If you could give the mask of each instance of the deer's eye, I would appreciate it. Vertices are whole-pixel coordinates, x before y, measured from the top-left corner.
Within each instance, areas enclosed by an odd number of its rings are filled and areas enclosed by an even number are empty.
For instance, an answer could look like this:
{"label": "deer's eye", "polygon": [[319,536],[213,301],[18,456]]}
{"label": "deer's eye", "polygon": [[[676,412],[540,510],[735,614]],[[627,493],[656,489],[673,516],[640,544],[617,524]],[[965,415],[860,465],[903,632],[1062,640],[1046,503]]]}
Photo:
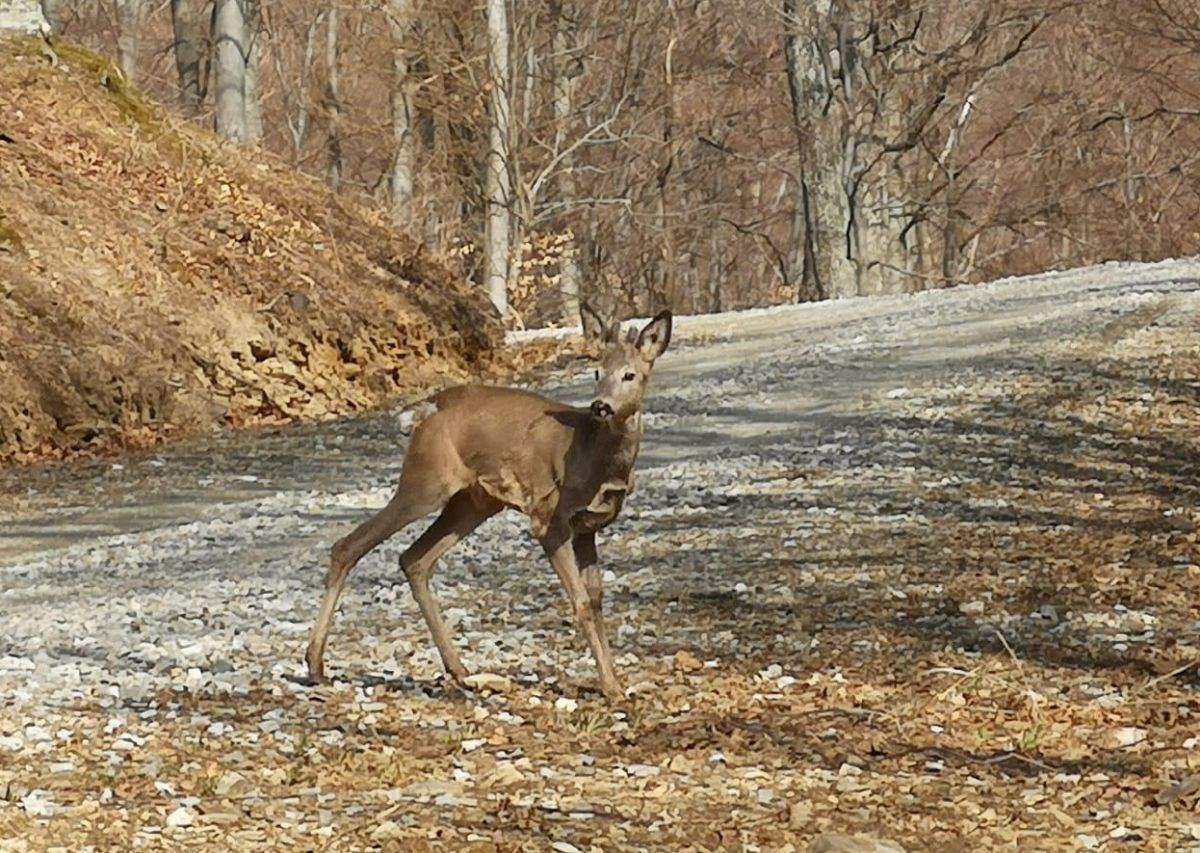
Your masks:
{"label": "deer's eye", "polygon": [[623,377],[623,380],[627,382],[632,381],[636,378],[635,372],[626,372]]}

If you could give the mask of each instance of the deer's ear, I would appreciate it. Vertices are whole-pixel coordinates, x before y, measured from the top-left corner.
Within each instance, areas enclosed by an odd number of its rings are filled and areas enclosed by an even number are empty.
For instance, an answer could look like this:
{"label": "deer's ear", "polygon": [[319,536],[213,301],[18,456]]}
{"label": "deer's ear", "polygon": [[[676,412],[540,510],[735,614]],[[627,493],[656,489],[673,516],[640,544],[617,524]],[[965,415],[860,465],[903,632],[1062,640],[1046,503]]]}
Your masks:
{"label": "deer's ear", "polygon": [[655,361],[666,349],[670,341],[672,328],[672,314],[668,311],[662,311],[641,330],[637,340],[637,347],[643,357],[649,362]]}
{"label": "deer's ear", "polygon": [[619,329],[619,324],[606,321],[588,302],[580,300],[580,315],[582,329],[585,339],[595,344],[610,344],[615,342]]}

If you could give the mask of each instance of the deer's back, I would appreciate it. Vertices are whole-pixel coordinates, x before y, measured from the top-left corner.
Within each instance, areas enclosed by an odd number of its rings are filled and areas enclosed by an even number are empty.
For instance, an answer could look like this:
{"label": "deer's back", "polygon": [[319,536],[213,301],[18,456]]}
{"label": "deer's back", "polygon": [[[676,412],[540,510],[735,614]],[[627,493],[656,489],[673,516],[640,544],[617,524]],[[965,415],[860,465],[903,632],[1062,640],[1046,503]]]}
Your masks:
{"label": "deer's back", "polygon": [[421,426],[452,446],[462,464],[481,477],[516,477],[527,483],[528,487],[540,491],[551,486],[538,481],[548,478],[555,480],[570,449],[589,428],[590,413],[528,391],[481,385],[451,387],[429,398],[438,411]]}

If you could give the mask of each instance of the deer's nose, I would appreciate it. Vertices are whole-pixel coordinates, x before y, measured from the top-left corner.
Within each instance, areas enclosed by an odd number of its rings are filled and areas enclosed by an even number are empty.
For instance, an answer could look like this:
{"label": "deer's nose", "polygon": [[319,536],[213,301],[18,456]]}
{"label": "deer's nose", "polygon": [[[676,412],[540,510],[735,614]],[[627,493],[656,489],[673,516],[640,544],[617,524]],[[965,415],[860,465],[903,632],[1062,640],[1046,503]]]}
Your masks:
{"label": "deer's nose", "polygon": [[590,408],[591,412],[596,416],[602,418],[610,417],[614,414],[614,410],[610,404],[601,400],[596,400],[591,403]]}

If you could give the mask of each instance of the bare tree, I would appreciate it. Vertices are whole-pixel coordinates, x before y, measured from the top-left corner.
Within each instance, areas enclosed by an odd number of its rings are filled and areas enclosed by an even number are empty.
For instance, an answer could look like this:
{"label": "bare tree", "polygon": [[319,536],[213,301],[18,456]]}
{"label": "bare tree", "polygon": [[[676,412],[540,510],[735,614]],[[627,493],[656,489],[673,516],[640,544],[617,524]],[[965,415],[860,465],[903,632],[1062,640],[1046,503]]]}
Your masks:
{"label": "bare tree", "polygon": [[[933,24],[922,2],[898,2],[885,11],[870,2],[811,3],[783,0],[786,65],[799,153],[798,208],[792,239],[803,241],[802,247],[792,246],[792,270],[803,256],[805,293],[816,296],[846,296],[906,288],[890,282],[896,276],[927,279],[930,272],[916,268],[914,246],[929,239],[915,228],[929,218],[942,218],[942,257],[934,272],[945,281],[957,267],[960,247],[956,222],[960,208],[937,204],[934,198],[958,198],[960,169],[953,159],[968,111],[955,110],[955,104],[970,103],[970,91],[1023,52],[1049,13],[1008,3],[967,2],[952,16]],[[930,138],[943,125],[954,125],[949,148],[939,157]],[[936,181],[924,188],[916,160],[932,157]]]}
{"label": "bare tree", "polygon": [[[565,151],[573,119],[577,81],[582,72],[582,64],[575,54],[571,14],[562,0],[551,0],[551,9],[554,22],[553,49],[554,67],[553,76],[554,150]],[[563,247],[560,261],[559,286],[562,303],[562,320],[573,323],[580,310],[580,272],[576,257],[577,247],[573,233]],[[568,153],[563,158],[562,167],[558,177],[558,192],[561,200],[573,202],[578,198],[578,187],[574,172],[574,153]]]}
{"label": "bare tree", "polygon": [[340,50],[339,43],[340,14],[336,2],[330,2],[326,19],[325,68],[326,71],[325,108],[328,126],[326,139],[327,159],[327,179],[330,187],[336,190],[340,189],[345,169],[342,135],[342,102],[339,63]]}
{"label": "bare tree", "polygon": [[[276,10],[269,6],[264,17],[264,28],[274,44],[271,55],[277,80],[291,82],[280,88],[284,124],[287,128],[292,162],[299,164],[311,124],[313,75],[317,60],[317,40],[328,13],[327,9]],[[293,45],[299,55],[291,69],[285,65],[285,47]]]}
{"label": "bare tree", "polygon": [[258,142],[263,136],[263,123],[261,99],[261,75],[263,56],[264,34],[262,25],[261,4],[260,0],[244,0],[247,34],[247,47],[245,55],[246,71],[244,82],[244,95],[246,119],[246,131],[245,142]]}
{"label": "bare tree", "polygon": [[413,206],[414,178],[413,173],[415,138],[413,91],[414,81],[410,73],[408,57],[413,36],[412,21],[414,0],[389,0],[387,11],[392,43],[392,76],[390,97],[393,152],[390,182],[390,204],[392,221],[398,224],[411,223],[414,215]]}
{"label": "bare tree", "polygon": [[483,255],[483,283],[493,304],[503,317],[508,313],[508,282],[510,271],[511,234],[510,207],[512,199],[509,159],[511,152],[511,81],[508,20],[505,0],[487,0],[488,84],[489,89],[488,136],[484,198],[486,209]]}
{"label": "bare tree", "polygon": [[212,30],[215,54],[215,129],[224,137],[240,142],[247,139],[245,84],[247,47],[248,43],[245,10],[242,0],[215,0],[212,23]]}
{"label": "bare tree", "polygon": [[198,110],[205,94],[207,75],[205,56],[202,52],[198,21],[199,17],[195,0],[170,0],[174,54],[179,85],[180,99],[186,111],[193,114]]}
{"label": "bare tree", "polygon": [[123,73],[132,82],[137,82],[139,41],[142,15],[142,0],[112,0],[117,26],[118,61]]}
{"label": "bare tree", "polygon": [[0,3],[0,32],[36,33],[47,25],[46,16],[43,12],[43,7],[35,0],[8,0]]}
{"label": "bare tree", "polygon": [[46,20],[54,33],[60,34],[64,32],[71,17],[70,4],[65,0],[41,0],[41,8]]}

